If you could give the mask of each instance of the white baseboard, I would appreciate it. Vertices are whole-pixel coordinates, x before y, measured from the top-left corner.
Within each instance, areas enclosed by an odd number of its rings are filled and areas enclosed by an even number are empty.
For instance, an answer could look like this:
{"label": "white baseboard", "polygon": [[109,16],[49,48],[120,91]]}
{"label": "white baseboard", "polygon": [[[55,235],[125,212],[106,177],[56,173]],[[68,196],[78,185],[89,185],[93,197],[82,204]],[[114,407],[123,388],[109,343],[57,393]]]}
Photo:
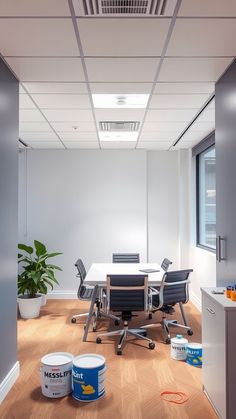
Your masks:
{"label": "white baseboard", "polygon": [[201,300],[200,298],[196,296],[196,294],[191,291],[190,290],[189,297],[190,300],[196,308],[201,312]]}
{"label": "white baseboard", "polygon": [[20,370],[20,366],[19,361],[17,361],[9,372],[4,379],[0,384],[0,405],[12,387],[19,376]]}
{"label": "white baseboard", "polygon": [[55,290],[53,291],[48,293],[47,295],[47,299],[77,299],[77,291],[73,290]]}

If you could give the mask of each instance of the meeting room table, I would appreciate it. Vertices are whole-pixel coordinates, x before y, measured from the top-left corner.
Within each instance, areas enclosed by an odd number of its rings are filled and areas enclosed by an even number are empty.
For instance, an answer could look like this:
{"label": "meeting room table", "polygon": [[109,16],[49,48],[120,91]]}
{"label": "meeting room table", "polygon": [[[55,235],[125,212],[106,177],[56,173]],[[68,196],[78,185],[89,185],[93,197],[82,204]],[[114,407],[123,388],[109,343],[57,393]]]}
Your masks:
{"label": "meeting room table", "polygon": [[106,287],[107,276],[112,275],[138,275],[145,274],[148,278],[148,286],[156,286],[160,285],[164,272],[160,265],[156,263],[93,263],[90,268],[88,272],[84,281],[84,286],[89,285],[94,287],[93,293],[91,301],[89,313],[87,318],[83,337],[83,341],[86,341],[89,329],[90,324],[93,314],[94,309],[94,305],[97,299],[101,297],[101,293]]}

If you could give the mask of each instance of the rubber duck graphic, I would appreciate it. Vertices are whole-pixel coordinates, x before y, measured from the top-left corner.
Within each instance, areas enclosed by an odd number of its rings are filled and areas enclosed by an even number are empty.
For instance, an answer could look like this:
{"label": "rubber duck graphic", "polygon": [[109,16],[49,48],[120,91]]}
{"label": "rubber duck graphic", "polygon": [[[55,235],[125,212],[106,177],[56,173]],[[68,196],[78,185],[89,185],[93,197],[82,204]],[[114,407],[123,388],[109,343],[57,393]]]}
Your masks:
{"label": "rubber duck graphic", "polygon": [[82,394],[86,394],[86,395],[95,393],[95,390],[93,386],[91,385],[83,385],[81,386],[83,390]]}

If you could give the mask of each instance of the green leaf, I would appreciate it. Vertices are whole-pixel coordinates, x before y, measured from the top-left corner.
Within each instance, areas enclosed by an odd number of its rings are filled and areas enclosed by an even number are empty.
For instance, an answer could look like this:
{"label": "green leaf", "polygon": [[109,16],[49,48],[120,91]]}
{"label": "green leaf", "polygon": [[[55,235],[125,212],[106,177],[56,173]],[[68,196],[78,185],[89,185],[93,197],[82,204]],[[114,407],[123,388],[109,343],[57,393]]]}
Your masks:
{"label": "green leaf", "polygon": [[36,240],[34,240],[34,245],[36,250],[36,254],[38,257],[44,255],[47,251],[45,245],[40,242]]}
{"label": "green leaf", "polygon": [[23,255],[23,254],[18,253],[18,259],[24,256]]}
{"label": "green leaf", "polygon": [[52,269],[54,269],[62,271],[62,269],[56,265],[54,265],[50,264],[50,266],[48,263],[47,268]]}
{"label": "green leaf", "polygon": [[33,249],[31,246],[29,246],[22,244],[18,244],[18,248],[21,250],[23,250],[28,253],[31,254],[32,254],[34,250]]}
{"label": "green leaf", "polygon": [[47,254],[46,258],[44,259],[47,259],[58,255],[62,255],[64,253],[57,252],[55,253],[51,253]]}

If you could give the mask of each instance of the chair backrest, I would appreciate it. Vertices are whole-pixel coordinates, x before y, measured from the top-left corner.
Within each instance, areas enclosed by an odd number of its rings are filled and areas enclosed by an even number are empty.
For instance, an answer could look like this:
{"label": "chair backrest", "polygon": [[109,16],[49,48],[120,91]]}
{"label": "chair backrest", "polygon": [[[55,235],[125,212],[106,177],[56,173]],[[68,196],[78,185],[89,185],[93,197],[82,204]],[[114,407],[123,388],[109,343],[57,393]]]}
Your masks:
{"label": "chair backrest", "polygon": [[170,305],[181,302],[186,304],[189,298],[188,287],[189,282],[190,284],[189,275],[194,270],[190,269],[184,269],[186,270],[172,271],[166,272],[163,276],[162,281],[160,286],[159,303],[159,308],[163,305]]}
{"label": "chair backrest", "polygon": [[168,260],[170,259],[164,258],[161,264],[161,267],[164,271],[168,271],[169,266],[172,264],[172,261]]}
{"label": "chair backrest", "polygon": [[86,270],[83,263],[81,259],[78,259],[75,264],[76,267],[78,271],[77,277],[78,277],[80,281],[77,293],[78,298],[82,297],[84,290],[85,286],[83,284],[84,280],[86,276]]}
{"label": "chair backrest", "polygon": [[121,275],[107,275],[107,282],[106,286],[107,304],[108,310],[125,312],[124,311],[147,311],[148,285],[148,277],[144,275],[127,275],[123,274]]}
{"label": "chair backrest", "polygon": [[114,253],[112,257],[113,264],[114,263],[139,263],[140,260],[139,253]]}

